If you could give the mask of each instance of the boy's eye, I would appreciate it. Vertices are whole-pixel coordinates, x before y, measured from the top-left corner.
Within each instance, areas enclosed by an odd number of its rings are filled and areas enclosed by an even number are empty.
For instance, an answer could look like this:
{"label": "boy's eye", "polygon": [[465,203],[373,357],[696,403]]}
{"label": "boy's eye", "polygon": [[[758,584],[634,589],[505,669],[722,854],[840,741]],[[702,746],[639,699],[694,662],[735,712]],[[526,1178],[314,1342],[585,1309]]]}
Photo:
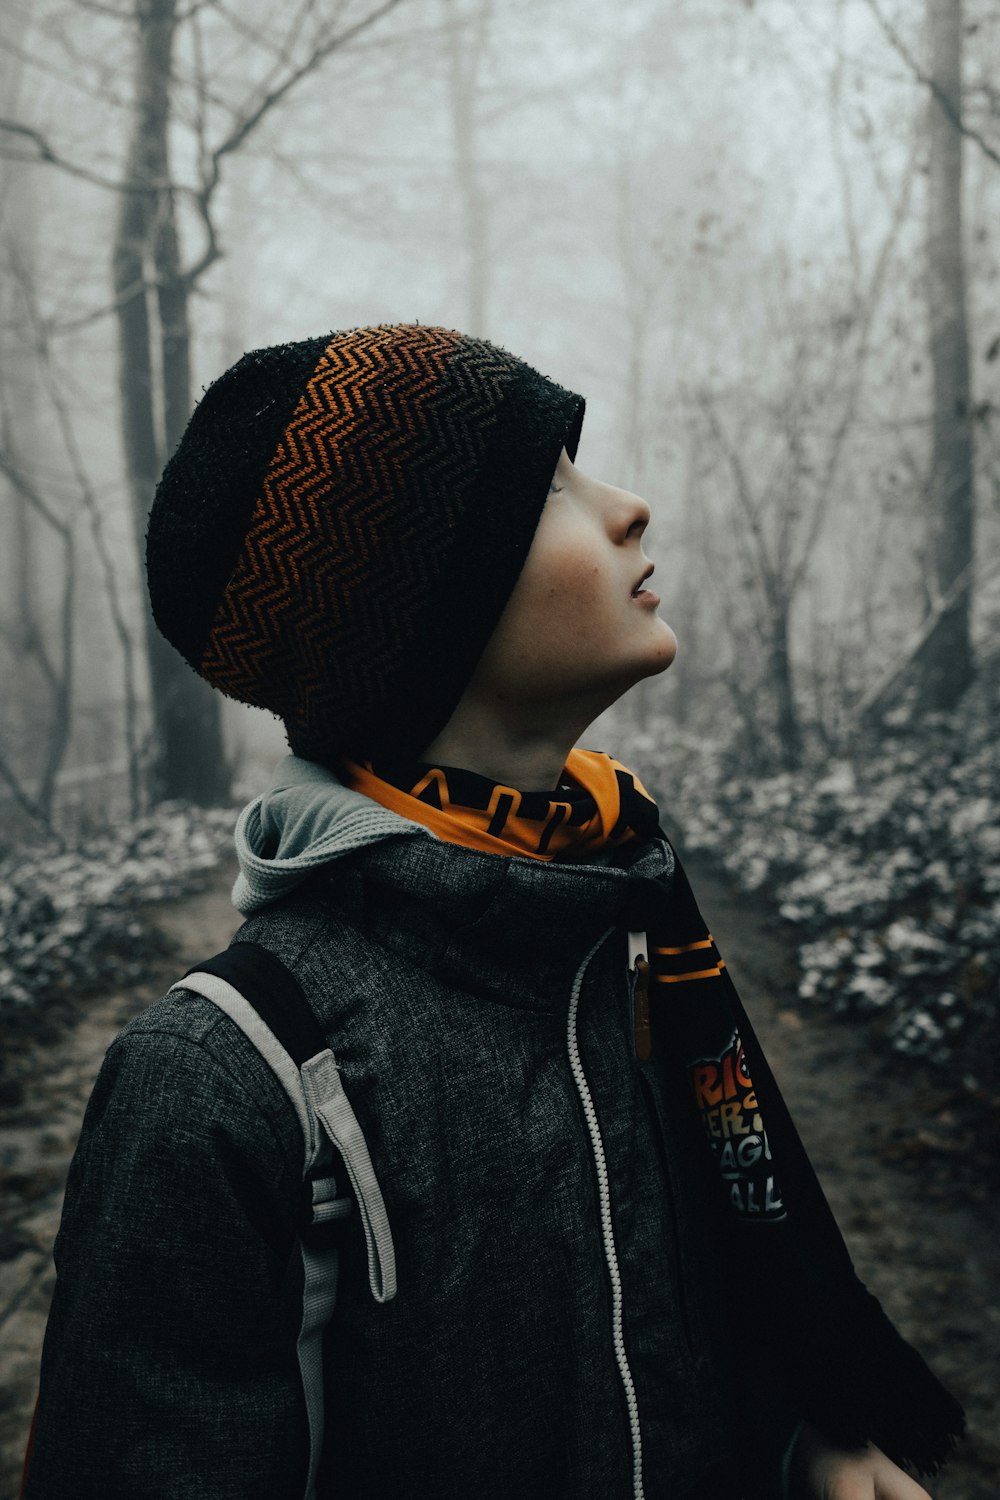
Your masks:
{"label": "boy's eye", "polygon": [[551,494],[556,494],[561,492],[563,486],[559,486],[554,479],[550,483],[548,493]]}

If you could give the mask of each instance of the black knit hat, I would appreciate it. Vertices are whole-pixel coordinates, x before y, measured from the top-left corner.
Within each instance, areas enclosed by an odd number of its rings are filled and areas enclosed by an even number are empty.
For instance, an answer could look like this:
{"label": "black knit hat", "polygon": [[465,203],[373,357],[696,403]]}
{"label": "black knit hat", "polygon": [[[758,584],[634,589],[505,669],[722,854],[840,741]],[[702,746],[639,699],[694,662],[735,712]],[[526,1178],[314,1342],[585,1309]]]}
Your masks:
{"label": "black knit hat", "polygon": [[494,345],[441,328],[403,325],[356,329],[247,354],[207,390],[158,486],[148,525],[146,561],[153,615],[160,630],[200,675],[227,694],[280,715],[295,753],[323,762],[340,756],[417,755],[434,739],[458,703],[523,567],[562,447],[575,457],[585,402]]}

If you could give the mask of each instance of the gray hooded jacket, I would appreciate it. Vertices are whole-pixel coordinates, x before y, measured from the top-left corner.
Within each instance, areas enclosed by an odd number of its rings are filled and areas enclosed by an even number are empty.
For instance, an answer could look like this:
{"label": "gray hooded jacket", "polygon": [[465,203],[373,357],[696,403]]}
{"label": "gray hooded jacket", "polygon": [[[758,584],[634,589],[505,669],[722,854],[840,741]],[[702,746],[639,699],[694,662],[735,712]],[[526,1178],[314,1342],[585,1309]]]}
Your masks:
{"label": "gray hooded jacket", "polygon": [[[326,1439],[317,1496],[351,1500],[591,1500],[770,1493],[770,1481],[746,1450],[768,1425],[762,1446],[780,1450],[783,1416],[748,1425],[748,1413],[767,1404],[766,1383],[731,1322],[738,1300],[721,1253],[721,1200],[683,1080],[635,1057],[624,914],[636,882],[669,871],[672,852],[660,839],[583,864],[548,864],[456,848],[344,787],[320,768],[289,757],[237,825],[241,870],[233,899],[248,918],[237,937],[268,946],[298,977],[327,1036],[375,1168],[394,1240],[399,1292],[382,1305],[369,1294],[365,1240],[356,1214],[343,1244],[337,1306],[326,1336]],[[202,996],[176,989],[129,1025],[110,1049],[88,1108],[56,1248],[57,1288],[46,1341],[29,1500],[291,1500],[302,1493],[308,1438],[295,1346],[300,1306],[294,1242],[302,1157],[300,1130],[282,1089],[241,1031]]]}

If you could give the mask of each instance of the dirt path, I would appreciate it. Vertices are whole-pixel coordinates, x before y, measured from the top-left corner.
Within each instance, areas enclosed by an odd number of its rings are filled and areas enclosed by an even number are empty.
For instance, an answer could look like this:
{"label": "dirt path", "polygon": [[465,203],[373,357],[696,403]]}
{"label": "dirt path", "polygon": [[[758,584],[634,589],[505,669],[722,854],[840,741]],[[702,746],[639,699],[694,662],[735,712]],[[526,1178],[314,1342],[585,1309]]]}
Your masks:
{"label": "dirt path", "polygon": [[[771,1002],[775,976],[787,970],[789,956],[753,910],[705,870],[693,866],[693,882],[751,1011],[849,1243],[860,1274],[967,1405],[971,1434],[959,1459],[930,1486],[936,1500],[997,1500],[1000,1490],[1000,1218],[993,1208],[971,1206],[948,1191],[939,1174],[932,1182],[883,1156],[897,1126],[913,1127],[913,1089],[886,1074],[863,1040],[847,1026],[804,1018]],[[60,1214],[62,1187],[87,1097],[108,1043],[129,1018],[153,999],[190,963],[224,945],[238,921],[227,900],[232,872],[225,870],[205,893],[155,910],[154,918],[180,945],[176,960],[140,988],[81,1005],[80,1017],[57,1047],[39,1055],[35,1087],[0,1126],[0,1500],[14,1500],[36,1383],[38,1356],[54,1279],[49,1257]]]}

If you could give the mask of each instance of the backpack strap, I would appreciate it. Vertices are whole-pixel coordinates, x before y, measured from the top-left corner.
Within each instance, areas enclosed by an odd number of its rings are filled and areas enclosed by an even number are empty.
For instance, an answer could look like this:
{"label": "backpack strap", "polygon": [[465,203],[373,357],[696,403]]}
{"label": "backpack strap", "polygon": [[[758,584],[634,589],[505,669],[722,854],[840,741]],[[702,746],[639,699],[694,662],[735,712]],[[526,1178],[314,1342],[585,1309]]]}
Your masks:
{"label": "backpack strap", "polygon": [[339,1266],[339,1235],[345,1219],[352,1211],[352,1197],[341,1193],[330,1167],[336,1153],[345,1166],[365,1231],[370,1288],[375,1301],[383,1303],[396,1295],[395,1253],[384,1203],[362,1131],[344,1091],[336,1061],[298,980],[271,951],[255,943],[237,942],[218,955],[194,966],[172,989],[194,991],[223,1009],[254,1045],[285,1090],[300,1125],[304,1144],[302,1210],[298,1230],[298,1243],[303,1269],[303,1305],[297,1349],[309,1424],[310,1458],[304,1498],[312,1500],[323,1440],[323,1333],[335,1307]]}

